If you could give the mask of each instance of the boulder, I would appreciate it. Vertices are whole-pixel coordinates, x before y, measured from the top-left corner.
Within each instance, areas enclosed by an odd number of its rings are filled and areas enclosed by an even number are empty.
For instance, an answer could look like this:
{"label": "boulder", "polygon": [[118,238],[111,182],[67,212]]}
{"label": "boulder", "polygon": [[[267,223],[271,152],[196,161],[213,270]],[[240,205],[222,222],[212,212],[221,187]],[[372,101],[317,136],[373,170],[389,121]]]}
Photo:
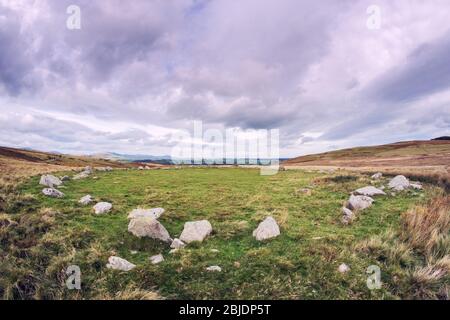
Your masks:
{"label": "boulder", "polygon": [[144,237],[148,237],[154,239],[160,240],[164,242],[171,242],[172,240],[168,232],[162,224],[157,220],[153,218],[149,217],[141,217],[139,218],[131,219],[131,220],[128,226],[128,231],[134,235],[140,238]]}
{"label": "boulder", "polygon": [[148,217],[156,219],[160,218],[160,217],[164,212],[165,211],[163,208],[143,209],[138,209],[140,208],[130,211],[132,212],[128,215],[128,219],[131,219],[144,217]]}
{"label": "boulder", "polygon": [[84,179],[89,177],[90,173],[84,171],[78,174],[73,177],[73,180],[77,180]]}
{"label": "boulder", "polygon": [[186,244],[182,241],[176,238],[172,241],[171,247],[170,245],[170,248],[175,249],[181,249],[181,248],[185,247]]}
{"label": "boulder", "polygon": [[42,190],[42,192],[43,194],[49,197],[56,198],[62,198],[66,195],[60,191],[56,189],[52,188],[46,188]]}
{"label": "boulder", "polygon": [[201,220],[203,221],[186,222],[184,226],[184,229],[180,237],[180,240],[186,243],[190,243],[194,241],[197,241],[202,242],[207,236],[211,234],[212,230],[212,227],[208,220]]}
{"label": "boulder", "polygon": [[88,205],[92,203],[93,201],[93,197],[91,195],[87,195],[83,197],[79,200],[80,205],[81,204],[84,205]]}
{"label": "boulder", "polygon": [[399,175],[390,180],[390,181],[388,185],[389,188],[394,190],[397,191],[402,191],[406,189],[410,186],[410,182],[409,181],[406,177],[402,175]]}
{"label": "boulder", "polygon": [[115,256],[111,256],[108,260],[109,263],[105,266],[109,269],[117,270],[122,271],[129,271],[135,268],[137,266],[133,264],[124,259]]}
{"label": "boulder", "polygon": [[341,220],[343,224],[350,224],[354,217],[354,213],[349,209],[345,207],[343,207],[342,210],[342,216]]}
{"label": "boulder", "polygon": [[209,266],[211,267],[207,267],[206,270],[209,272],[220,272],[222,271],[221,267],[217,266]]}
{"label": "boulder", "polygon": [[372,179],[377,180],[381,179],[383,175],[381,174],[383,173],[379,172],[371,176]]}
{"label": "boulder", "polygon": [[358,195],[360,196],[351,195],[349,200],[348,203],[347,208],[351,210],[363,210],[371,206],[374,201],[373,199],[367,196]]}
{"label": "boulder", "polygon": [[99,215],[100,214],[104,214],[109,212],[112,208],[112,204],[107,202],[98,202],[93,208],[95,212],[95,214]]}
{"label": "boulder", "polygon": [[53,188],[54,186],[58,186],[62,185],[63,182],[58,178],[52,175],[42,175],[40,179],[40,180],[39,184],[42,185],[46,186],[50,188]]}
{"label": "boulder", "polygon": [[164,258],[162,254],[157,254],[159,255],[155,255],[149,258],[151,263],[155,265],[156,264],[158,264],[164,261]]}
{"label": "boulder", "polygon": [[360,195],[371,196],[382,195],[386,195],[386,193],[380,189],[377,188],[372,186],[368,186],[361,188],[357,189],[354,193]]}
{"label": "boulder", "polygon": [[253,235],[256,239],[256,240],[260,241],[276,237],[280,235],[280,231],[279,227],[277,223],[273,217],[267,217],[264,221],[260,223],[258,227],[254,230]]}

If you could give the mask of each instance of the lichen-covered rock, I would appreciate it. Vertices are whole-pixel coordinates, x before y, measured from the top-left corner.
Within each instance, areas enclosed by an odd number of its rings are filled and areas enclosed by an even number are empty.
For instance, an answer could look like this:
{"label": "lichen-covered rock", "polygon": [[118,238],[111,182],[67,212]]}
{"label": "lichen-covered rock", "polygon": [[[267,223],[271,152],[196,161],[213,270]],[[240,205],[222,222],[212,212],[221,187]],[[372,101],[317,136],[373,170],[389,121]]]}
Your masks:
{"label": "lichen-covered rock", "polygon": [[341,220],[343,224],[349,224],[353,221],[354,215],[354,213],[349,209],[345,207],[343,207],[342,210],[342,216]]}
{"label": "lichen-covered rock", "polygon": [[66,195],[60,191],[56,189],[52,188],[46,188],[42,190],[42,192],[43,194],[49,197],[56,198],[62,198]]}
{"label": "lichen-covered rock", "polygon": [[109,212],[112,208],[112,204],[107,202],[99,202],[93,207],[95,214],[99,215],[100,214],[104,214]]}
{"label": "lichen-covered rock", "polygon": [[260,241],[273,238],[278,236],[280,235],[280,231],[279,227],[277,223],[273,217],[267,217],[264,221],[260,223],[258,227],[254,230],[253,235],[256,239],[256,240]]}
{"label": "lichen-covered rock", "polygon": [[40,179],[40,185],[43,185],[48,187],[51,188],[62,185],[63,182],[58,178],[52,175],[42,175]]}
{"label": "lichen-covered rock", "polygon": [[105,266],[109,269],[112,269],[122,271],[130,271],[136,267],[137,266],[133,264],[124,259],[115,256],[111,256],[108,260],[109,263]]}
{"label": "lichen-covered rock", "polygon": [[186,243],[190,243],[196,241],[202,242],[207,236],[211,234],[212,230],[212,225],[206,220],[201,220],[203,221],[186,222],[182,233],[180,237],[180,240]]}
{"label": "lichen-covered rock", "polygon": [[172,240],[168,232],[162,224],[157,220],[153,218],[149,217],[141,217],[139,218],[135,218],[131,220],[128,226],[128,231],[134,235],[140,238],[145,237],[151,237],[149,238],[160,240],[164,242],[171,242]]}
{"label": "lichen-covered rock", "polygon": [[406,177],[402,175],[399,175],[390,180],[390,181],[388,185],[389,188],[394,190],[397,191],[402,191],[406,189],[410,186],[410,182],[409,181]]}
{"label": "lichen-covered rock", "polygon": [[79,201],[80,204],[84,205],[88,205],[92,203],[94,201],[92,196],[91,195],[87,195],[83,197],[82,197]]}
{"label": "lichen-covered rock", "polygon": [[372,186],[368,186],[361,188],[357,189],[354,193],[360,195],[371,196],[382,195],[386,195],[386,193],[382,190]]}
{"label": "lichen-covered rock", "polygon": [[160,218],[161,216],[165,211],[163,208],[143,209],[139,208],[131,211],[132,212],[128,215],[128,219],[140,218],[143,217],[148,217],[156,219]]}
{"label": "lichen-covered rock", "polygon": [[354,211],[363,210],[371,206],[374,201],[373,199],[367,196],[365,196],[357,195],[359,196],[351,195],[349,200],[348,203],[347,208]]}

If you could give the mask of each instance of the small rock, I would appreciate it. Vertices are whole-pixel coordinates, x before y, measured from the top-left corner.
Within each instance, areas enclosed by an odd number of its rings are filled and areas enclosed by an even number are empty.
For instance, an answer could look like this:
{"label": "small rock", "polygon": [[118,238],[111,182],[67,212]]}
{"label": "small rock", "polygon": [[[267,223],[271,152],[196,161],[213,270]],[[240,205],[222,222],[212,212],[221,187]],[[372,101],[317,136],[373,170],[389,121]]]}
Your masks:
{"label": "small rock", "polygon": [[390,181],[388,185],[389,188],[394,190],[397,191],[402,191],[406,189],[410,186],[410,182],[409,181],[406,177],[402,175],[399,175],[390,180]]}
{"label": "small rock", "polygon": [[82,172],[78,174],[73,177],[73,180],[77,180],[84,179],[89,177],[90,173],[84,172]]}
{"label": "small rock", "polygon": [[421,184],[416,182],[414,183],[410,183],[410,187],[417,190],[422,190],[423,188]]}
{"label": "small rock", "polygon": [[92,167],[91,166],[87,166],[86,168],[85,166],[84,172],[88,174],[92,174],[94,171]]}
{"label": "small rock", "polygon": [[170,247],[173,249],[180,249],[184,247],[185,247],[186,244],[182,241],[177,238],[175,238],[172,243]]}
{"label": "small rock", "polygon": [[109,212],[112,208],[112,204],[107,202],[99,202],[101,203],[97,203],[93,208],[95,212],[95,214],[104,214]]}
{"label": "small rock", "polygon": [[62,185],[63,182],[58,178],[52,175],[42,175],[40,179],[40,180],[39,184],[42,185],[52,188],[55,186],[59,186]]}
{"label": "small rock", "polygon": [[162,208],[144,209],[142,209],[138,208],[131,211],[132,212],[128,215],[128,219],[131,219],[145,217],[150,217],[156,219],[160,218],[160,216],[166,211]]}
{"label": "small rock", "polygon": [[206,270],[210,272],[220,272],[222,271],[221,267],[217,266],[209,266],[211,267],[207,267]]}
{"label": "small rock", "polygon": [[367,187],[360,188],[355,191],[355,194],[363,195],[368,196],[385,195],[387,194],[383,191],[375,187],[371,186],[365,186]]}
{"label": "small rock", "polygon": [[70,177],[68,176],[63,176],[63,178],[62,176],[60,180],[63,182],[69,181],[70,179]]}
{"label": "small rock", "polygon": [[350,272],[350,270],[349,266],[344,263],[342,264],[338,267],[338,271],[341,273],[347,273],[349,270]]}
{"label": "small rock", "polygon": [[351,195],[349,200],[348,203],[347,208],[351,210],[363,210],[371,206],[374,201],[373,199],[367,196],[359,196]]}
{"label": "small rock", "polygon": [[260,223],[258,227],[254,230],[253,235],[256,239],[256,240],[260,241],[276,237],[280,235],[280,231],[279,227],[277,223],[273,217],[267,217],[264,221]]}
{"label": "small rock", "polygon": [[341,220],[343,224],[349,224],[353,220],[354,216],[353,212],[349,209],[345,207],[342,208],[342,213],[343,215]]}
{"label": "small rock", "polygon": [[220,251],[216,249],[214,249],[209,250],[213,253],[217,253]]}
{"label": "small rock", "polygon": [[150,259],[151,263],[155,265],[156,264],[158,264],[164,261],[164,258],[162,254],[160,254],[150,257]]}
{"label": "small rock", "polygon": [[111,256],[108,260],[109,263],[105,266],[109,269],[111,269],[123,271],[129,271],[135,268],[137,266],[133,264],[124,259],[115,256]]}
{"label": "small rock", "polygon": [[233,263],[234,267],[239,268],[240,268],[241,265],[240,262],[236,261]]}
{"label": "small rock", "polygon": [[92,203],[93,201],[93,199],[91,195],[87,195],[83,197],[79,200],[80,205],[81,204],[84,205],[88,205]]}
{"label": "small rock", "polygon": [[60,191],[56,189],[52,188],[46,188],[42,190],[42,193],[47,196],[54,198],[62,198],[66,195]]}
{"label": "small rock", "polygon": [[180,237],[180,240],[186,243],[190,243],[194,241],[197,241],[202,242],[207,236],[211,234],[212,230],[212,227],[208,220],[201,220],[203,221],[187,222],[185,223],[183,231]]}
{"label": "small rock", "polygon": [[381,172],[378,172],[371,176],[372,179],[377,180],[378,180],[383,176]]}
{"label": "small rock", "polygon": [[131,220],[128,226],[128,231],[134,235],[140,238],[145,237],[151,237],[149,238],[160,240],[164,242],[168,242],[172,241],[168,232],[162,224],[157,220],[153,218],[147,217],[143,217],[141,218],[136,218]]}
{"label": "small rock", "polygon": [[138,251],[134,250],[132,250],[129,252],[133,255],[139,254],[138,253]]}

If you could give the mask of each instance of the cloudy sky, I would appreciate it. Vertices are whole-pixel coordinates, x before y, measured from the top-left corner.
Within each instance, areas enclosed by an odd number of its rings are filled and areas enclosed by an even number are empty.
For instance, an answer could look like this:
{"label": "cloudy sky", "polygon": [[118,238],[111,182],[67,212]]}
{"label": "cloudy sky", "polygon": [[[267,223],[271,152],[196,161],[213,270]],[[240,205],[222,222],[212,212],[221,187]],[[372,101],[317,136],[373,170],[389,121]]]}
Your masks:
{"label": "cloudy sky", "polygon": [[[233,128],[244,132],[259,129],[280,129],[281,157],[293,156],[351,146],[376,144],[414,139],[426,139],[450,133],[450,2],[446,0],[349,1],[337,0],[308,1],[296,0],[128,0],[0,0],[0,145],[74,153],[118,152],[136,154],[170,154],[175,134],[181,130],[191,130],[193,120],[203,120],[204,127],[222,130]],[[67,7],[77,5],[81,11],[81,29],[67,29]],[[370,5],[377,5],[380,12],[368,9]]]}

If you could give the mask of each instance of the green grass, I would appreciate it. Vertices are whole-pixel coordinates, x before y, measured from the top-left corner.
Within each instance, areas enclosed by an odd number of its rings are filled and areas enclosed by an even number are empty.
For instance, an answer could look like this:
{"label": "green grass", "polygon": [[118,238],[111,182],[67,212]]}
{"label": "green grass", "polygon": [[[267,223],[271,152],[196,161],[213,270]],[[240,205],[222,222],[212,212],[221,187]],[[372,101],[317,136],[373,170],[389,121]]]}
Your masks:
{"label": "green grass", "polygon": [[[114,297],[117,292],[135,288],[146,291],[158,291],[162,297],[170,299],[393,299],[402,297],[388,285],[379,290],[370,291],[366,286],[366,267],[380,262],[368,256],[356,254],[352,248],[356,243],[398,227],[400,214],[416,204],[427,200],[435,188],[427,186],[423,192],[404,192],[395,196],[378,197],[372,207],[360,213],[358,218],[351,226],[342,226],[340,209],[350,192],[369,183],[368,177],[357,174],[354,178],[330,179],[331,175],[292,170],[281,172],[274,176],[260,176],[258,170],[240,169],[191,168],[165,170],[100,172],[93,174],[99,178],[67,182],[61,190],[67,195],[64,199],[50,199],[42,195],[37,176],[20,187],[20,192],[34,199],[9,213],[10,217],[21,220],[26,215],[38,217],[35,226],[42,225],[39,212],[44,208],[50,208],[58,212],[53,223],[36,231],[33,245],[20,246],[20,240],[27,239],[26,231],[13,231],[17,240],[3,240],[4,254],[12,261],[23,263],[34,278],[27,289],[34,298],[83,298]],[[169,254],[170,246],[151,239],[138,239],[127,231],[127,214],[136,207],[163,207],[166,211],[160,220],[174,238],[180,235],[186,221],[205,219],[210,221],[214,230],[213,235],[200,244],[191,244],[175,254]],[[281,235],[269,241],[259,242],[252,237],[252,232],[267,215],[271,215],[280,223]],[[82,272],[82,292],[70,291],[64,288],[64,268],[71,264],[79,265]],[[92,206],[83,207],[76,202],[87,193],[99,200],[112,202],[114,207],[111,213],[100,216],[93,215]],[[139,266],[127,274],[106,269],[107,258],[113,253]],[[19,294],[11,279],[0,282],[0,292],[10,298]],[[147,258],[161,252],[166,260],[157,266],[152,265]],[[343,275],[336,271],[341,262],[348,264],[352,271]],[[207,273],[204,268],[216,264],[222,267],[222,273]],[[311,195],[295,192],[301,188],[311,188]],[[383,275],[383,280],[391,282],[391,274]],[[216,254],[211,249],[220,250]]]}

